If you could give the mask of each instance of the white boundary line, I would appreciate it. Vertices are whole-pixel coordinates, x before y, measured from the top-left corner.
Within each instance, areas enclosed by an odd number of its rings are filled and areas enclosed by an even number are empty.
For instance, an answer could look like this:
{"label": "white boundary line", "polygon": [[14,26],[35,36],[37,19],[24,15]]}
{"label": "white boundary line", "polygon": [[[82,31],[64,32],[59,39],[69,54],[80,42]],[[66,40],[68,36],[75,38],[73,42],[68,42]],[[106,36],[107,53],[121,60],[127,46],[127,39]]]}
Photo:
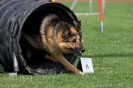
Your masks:
{"label": "white boundary line", "polygon": [[101,13],[74,13],[77,15],[86,15],[84,16],[93,15],[99,15]]}

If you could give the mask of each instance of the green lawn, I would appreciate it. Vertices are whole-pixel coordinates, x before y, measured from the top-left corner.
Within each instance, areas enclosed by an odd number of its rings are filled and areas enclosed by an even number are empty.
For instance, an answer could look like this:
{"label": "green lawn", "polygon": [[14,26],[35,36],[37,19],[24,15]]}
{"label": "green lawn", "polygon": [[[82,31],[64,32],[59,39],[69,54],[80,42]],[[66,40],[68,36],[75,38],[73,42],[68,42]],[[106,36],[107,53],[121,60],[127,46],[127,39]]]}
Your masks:
{"label": "green lawn", "polygon": [[[100,25],[99,16],[78,16],[82,23],[82,28],[84,41],[84,45],[86,49],[86,51],[83,55],[84,57],[88,57],[93,59],[92,60],[94,68],[94,73],[92,74],[87,74],[84,76],[77,75],[68,73],[67,74],[51,75],[40,75],[36,76],[26,75],[19,75],[16,77],[9,77],[8,73],[4,73],[4,74],[0,73],[0,88],[133,88],[133,36],[133,3],[106,3],[106,5],[104,17],[104,32],[100,32]],[[88,4],[86,3],[77,3],[79,4],[75,6],[74,12],[87,12]],[[93,11],[98,11],[98,3],[94,3]],[[70,3],[64,3],[69,6],[70,6]]]}

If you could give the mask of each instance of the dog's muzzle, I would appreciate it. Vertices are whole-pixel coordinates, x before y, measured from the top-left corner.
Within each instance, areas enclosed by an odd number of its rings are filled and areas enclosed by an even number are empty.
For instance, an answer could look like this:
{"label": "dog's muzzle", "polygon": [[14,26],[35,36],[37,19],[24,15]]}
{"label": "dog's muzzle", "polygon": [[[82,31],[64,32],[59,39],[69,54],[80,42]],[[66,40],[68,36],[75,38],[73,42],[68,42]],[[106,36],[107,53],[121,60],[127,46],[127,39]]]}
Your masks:
{"label": "dog's muzzle", "polygon": [[82,56],[82,53],[85,52],[85,49],[86,48],[82,47],[78,49],[72,49],[73,53],[77,56]]}

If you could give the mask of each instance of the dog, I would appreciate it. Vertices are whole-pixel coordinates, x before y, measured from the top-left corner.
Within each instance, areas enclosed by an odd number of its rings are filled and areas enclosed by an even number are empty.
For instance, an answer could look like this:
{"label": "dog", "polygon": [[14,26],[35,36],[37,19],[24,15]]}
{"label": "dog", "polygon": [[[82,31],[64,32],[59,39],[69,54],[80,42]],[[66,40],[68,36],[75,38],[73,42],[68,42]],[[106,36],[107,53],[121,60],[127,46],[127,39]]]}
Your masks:
{"label": "dog", "polygon": [[63,55],[63,54],[67,54],[72,53],[77,56],[81,56],[82,54],[85,50],[83,46],[83,42],[81,30],[81,21],[78,21],[77,25],[73,26],[69,23],[62,20],[59,16],[54,13],[50,13],[46,15],[45,15],[41,21],[40,23],[40,27],[38,33],[29,33],[25,31],[29,29],[24,29],[26,30],[22,31],[22,38],[24,38],[27,42],[26,46],[25,46],[27,50],[26,49],[27,55],[30,59],[32,52],[28,46],[29,45],[38,50],[43,50],[49,53],[49,54],[45,56],[48,59],[52,60],[52,61],[61,63],[64,66],[69,70],[70,70],[76,74],[84,75],[84,73],[79,70],[68,61],[67,61]]}

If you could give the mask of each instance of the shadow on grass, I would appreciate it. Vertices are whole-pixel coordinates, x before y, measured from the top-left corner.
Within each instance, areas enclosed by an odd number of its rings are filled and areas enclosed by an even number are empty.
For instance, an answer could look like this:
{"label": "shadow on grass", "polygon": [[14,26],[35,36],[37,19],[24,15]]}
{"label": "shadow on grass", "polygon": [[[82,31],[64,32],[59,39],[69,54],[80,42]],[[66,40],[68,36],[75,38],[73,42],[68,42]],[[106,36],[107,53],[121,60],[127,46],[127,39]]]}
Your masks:
{"label": "shadow on grass", "polygon": [[83,57],[133,57],[133,54],[99,54],[97,55],[83,55]]}

